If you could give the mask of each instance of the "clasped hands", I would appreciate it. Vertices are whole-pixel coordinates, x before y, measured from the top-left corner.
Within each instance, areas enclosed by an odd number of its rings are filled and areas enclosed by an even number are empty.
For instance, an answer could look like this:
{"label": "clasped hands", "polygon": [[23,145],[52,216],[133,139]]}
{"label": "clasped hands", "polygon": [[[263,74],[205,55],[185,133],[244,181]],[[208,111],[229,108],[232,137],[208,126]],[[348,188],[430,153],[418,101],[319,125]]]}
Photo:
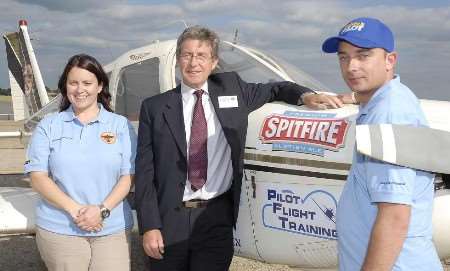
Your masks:
{"label": "clasped hands", "polygon": [[84,205],[70,213],[71,216],[76,226],[85,231],[92,232],[98,232],[102,230],[103,226],[103,221],[101,217],[100,211],[100,207],[96,205]]}

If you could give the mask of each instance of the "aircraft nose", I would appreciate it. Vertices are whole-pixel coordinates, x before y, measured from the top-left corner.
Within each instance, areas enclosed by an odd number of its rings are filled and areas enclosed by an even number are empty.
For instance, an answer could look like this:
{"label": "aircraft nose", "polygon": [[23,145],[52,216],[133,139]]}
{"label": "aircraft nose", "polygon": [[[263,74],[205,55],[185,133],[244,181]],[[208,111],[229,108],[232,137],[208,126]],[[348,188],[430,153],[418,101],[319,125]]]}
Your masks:
{"label": "aircraft nose", "polygon": [[450,203],[450,190],[446,189],[437,190],[435,194],[433,209],[433,215],[432,219],[433,223],[433,241],[436,247],[440,259],[446,259],[450,258],[450,213],[449,209]]}

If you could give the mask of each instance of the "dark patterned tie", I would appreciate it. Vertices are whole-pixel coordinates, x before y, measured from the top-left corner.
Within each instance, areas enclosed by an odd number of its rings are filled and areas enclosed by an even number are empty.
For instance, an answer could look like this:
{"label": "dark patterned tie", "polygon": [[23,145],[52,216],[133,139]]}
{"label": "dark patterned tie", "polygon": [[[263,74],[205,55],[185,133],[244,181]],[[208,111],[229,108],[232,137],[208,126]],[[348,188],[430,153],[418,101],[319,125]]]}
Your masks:
{"label": "dark patterned tie", "polygon": [[200,89],[201,90],[196,90],[194,94],[198,97],[194,108],[192,120],[189,150],[188,173],[188,178],[191,184],[192,191],[195,191],[201,188],[205,184],[207,177],[208,156],[207,155],[207,125],[204,113],[202,102],[202,95],[204,91]]}

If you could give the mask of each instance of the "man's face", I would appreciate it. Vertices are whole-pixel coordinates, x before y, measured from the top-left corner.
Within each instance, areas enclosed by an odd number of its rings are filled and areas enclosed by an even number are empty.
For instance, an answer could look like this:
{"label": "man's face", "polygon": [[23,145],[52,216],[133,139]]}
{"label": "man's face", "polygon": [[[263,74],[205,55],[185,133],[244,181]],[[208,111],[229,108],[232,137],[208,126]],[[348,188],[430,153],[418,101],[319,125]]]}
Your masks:
{"label": "man's face", "polygon": [[212,55],[212,48],[209,42],[191,39],[186,39],[181,45],[180,55],[178,57],[178,61],[183,80],[186,85],[192,88],[197,89],[201,88],[208,78],[208,77],[214,69],[218,63],[218,59]]}
{"label": "man's face", "polygon": [[377,90],[387,82],[392,79],[392,73],[396,60],[395,53],[388,53],[384,50],[380,48],[369,49],[357,47],[347,42],[341,41],[339,45],[338,55],[342,76],[346,83],[352,91],[371,96]]}

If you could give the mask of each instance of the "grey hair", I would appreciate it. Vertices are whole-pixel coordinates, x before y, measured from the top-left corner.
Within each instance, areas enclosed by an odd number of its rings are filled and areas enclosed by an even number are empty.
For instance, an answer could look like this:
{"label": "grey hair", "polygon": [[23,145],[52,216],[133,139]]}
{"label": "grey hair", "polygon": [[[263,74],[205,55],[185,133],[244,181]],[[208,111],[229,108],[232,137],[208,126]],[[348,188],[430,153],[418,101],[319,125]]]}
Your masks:
{"label": "grey hair", "polygon": [[220,40],[217,34],[213,31],[205,27],[197,25],[196,26],[192,26],[185,29],[177,39],[177,44],[176,55],[178,59],[181,53],[181,46],[185,40],[191,39],[194,40],[204,41],[208,42],[211,46],[212,50],[212,57],[218,58],[218,49]]}

